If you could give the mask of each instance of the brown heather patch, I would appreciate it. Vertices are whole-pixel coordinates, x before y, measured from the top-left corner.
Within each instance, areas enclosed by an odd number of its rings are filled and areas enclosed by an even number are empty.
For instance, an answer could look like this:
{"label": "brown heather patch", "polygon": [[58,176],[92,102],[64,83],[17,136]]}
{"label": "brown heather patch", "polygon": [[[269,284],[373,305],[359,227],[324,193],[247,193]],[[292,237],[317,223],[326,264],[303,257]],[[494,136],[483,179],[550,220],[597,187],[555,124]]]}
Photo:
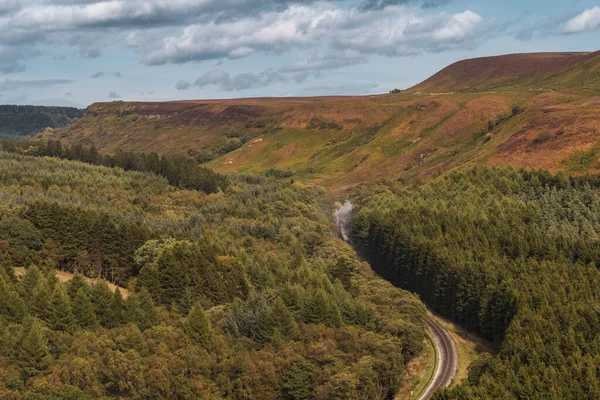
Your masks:
{"label": "brown heather patch", "polygon": [[579,73],[568,70],[599,55],[600,53],[530,53],[478,58],[460,61],[447,67],[422,83],[409,90],[413,92],[443,92],[467,90],[483,90],[487,88],[504,87],[532,80],[543,80],[555,75],[566,72],[574,80]]}

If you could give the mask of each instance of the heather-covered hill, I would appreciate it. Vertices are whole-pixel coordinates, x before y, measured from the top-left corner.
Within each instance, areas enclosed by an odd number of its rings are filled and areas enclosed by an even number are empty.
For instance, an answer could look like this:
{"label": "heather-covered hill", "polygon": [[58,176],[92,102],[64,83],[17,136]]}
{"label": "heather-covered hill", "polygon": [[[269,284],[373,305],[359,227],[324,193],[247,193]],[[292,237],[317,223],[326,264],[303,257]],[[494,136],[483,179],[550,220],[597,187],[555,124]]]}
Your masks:
{"label": "heather-covered hill", "polygon": [[600,115],[599,57],[597,53],[515,55],[464,61],[451,66],[420,85],[403,92],[377,96],[349,97],[247,99],[153,103],[98,103],[89,107],[84,117],[48,137],[68,143],[94,144],[101,152],[112,153],[119,149],[190,156],[220,172],[273,173],[280,176],[291,176],[305,182],[314,182],[340,190],[383,177],[416,182],[462,165],[506,165],[531,168],[541,167],[551,171],[575,174],[600,173],[600,127],[597,122]]}
{"label": "heather-covered hill", "polygon": [[527,53],[470,59],[457,62],[447,67],[423,82],[410,89],[411,92],[446,92],[520,89],[526,88],[537,89],[562,90],[566,89],[577,90],[600,90],[600,52],[585,52],[583,53]]}

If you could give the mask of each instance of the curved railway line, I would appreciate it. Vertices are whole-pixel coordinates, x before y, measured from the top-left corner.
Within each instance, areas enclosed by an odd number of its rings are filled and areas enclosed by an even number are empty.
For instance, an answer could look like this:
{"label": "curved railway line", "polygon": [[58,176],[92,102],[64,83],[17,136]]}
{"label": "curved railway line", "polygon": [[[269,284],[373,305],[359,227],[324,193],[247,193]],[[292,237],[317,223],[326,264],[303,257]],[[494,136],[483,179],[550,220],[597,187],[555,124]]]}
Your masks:
{"label": "curved railway line", "polygon": [[438,357],[438,362],[434,377],[429,386],[418,400],[429,400],[437,389],[449,386],[456,373],[458,366],[458,356],[456,346],[450,334],[438,323],[429,317],[426,322],[436,344],[436,350]]}

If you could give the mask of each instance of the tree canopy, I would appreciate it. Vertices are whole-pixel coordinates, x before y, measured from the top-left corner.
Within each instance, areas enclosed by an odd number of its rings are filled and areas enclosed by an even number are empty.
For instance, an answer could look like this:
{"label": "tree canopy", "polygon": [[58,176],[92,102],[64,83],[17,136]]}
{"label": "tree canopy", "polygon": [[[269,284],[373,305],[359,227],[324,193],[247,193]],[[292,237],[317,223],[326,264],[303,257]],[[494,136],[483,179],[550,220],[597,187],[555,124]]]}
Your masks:
{"label": "tree canopy", "polygon": [[393,184],[379,185],[359,199],[358,210],[352,221],[353,239],[364,252],[376,271],[400,287],[417,292],[425,302],[444,315],[495,342],[499,354],[472,367],[469,380],[457,388],[438,395],[438,399],[508,399],[531,398],[590,399],[600,397],[600,386],[595,376],[600,364],[600,315],[598,307],[600,296],[600,197],[600,180],[588,177],[571,178],[546,172],[478,167],[474,169],[451,173],[418,188],[408,188]]}
{"label": "tree canopy", "polygon": [[425,309],[416,296],[396,288],[374,275],[349,246],[336,238],[334,224],[328,212],[333,200],[323,188],[268,177],[237,175],[227,176],[229,184],[213,194],[187,189],[159,174],[52,157],[33,156],[35,151],[0,152],[0,222],[3,245],[0,256],[0,398],[87,399],[315,399],[336,398],[345,385],[351,386],[356,398],[389,399],[397,392],[407,365],[423,347]]}

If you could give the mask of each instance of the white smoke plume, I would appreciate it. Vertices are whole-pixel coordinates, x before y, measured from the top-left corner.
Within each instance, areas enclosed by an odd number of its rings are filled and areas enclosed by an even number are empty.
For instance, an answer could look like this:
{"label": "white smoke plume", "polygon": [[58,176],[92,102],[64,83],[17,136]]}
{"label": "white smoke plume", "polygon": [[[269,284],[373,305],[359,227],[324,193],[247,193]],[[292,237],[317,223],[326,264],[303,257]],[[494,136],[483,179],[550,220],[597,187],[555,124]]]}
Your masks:
{"label": "white smoke plume", "polygon": [[344,241],[348,242],[349,240],[350,226],[349,226],[351,215],[353,208],[353,204],[347,200],[344,205],[336,211],[335,215],[338,227],[339,234]]}

